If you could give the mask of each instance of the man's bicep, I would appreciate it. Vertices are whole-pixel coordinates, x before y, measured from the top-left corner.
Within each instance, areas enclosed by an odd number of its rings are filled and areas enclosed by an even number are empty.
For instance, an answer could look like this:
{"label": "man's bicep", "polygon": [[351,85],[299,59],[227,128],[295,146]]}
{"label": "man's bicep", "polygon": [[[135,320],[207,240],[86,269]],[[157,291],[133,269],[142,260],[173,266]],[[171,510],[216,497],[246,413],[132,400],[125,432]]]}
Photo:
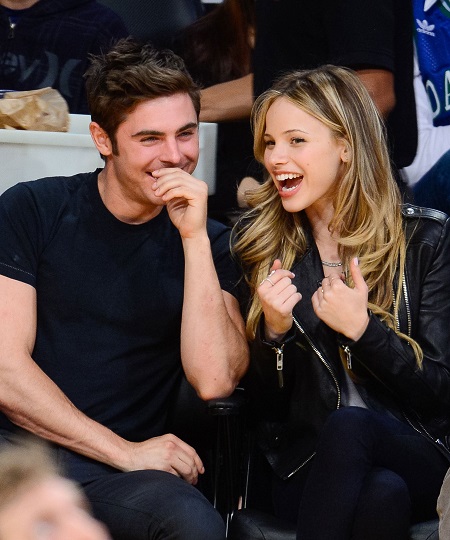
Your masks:
{"label": "man's bicep", "polygon": [[6,354],[19,350],[24,350],[31,354],[34,346],[36,331],[36,291],[31,285],[11,278],[0,275],[0,335],[1,351]]}

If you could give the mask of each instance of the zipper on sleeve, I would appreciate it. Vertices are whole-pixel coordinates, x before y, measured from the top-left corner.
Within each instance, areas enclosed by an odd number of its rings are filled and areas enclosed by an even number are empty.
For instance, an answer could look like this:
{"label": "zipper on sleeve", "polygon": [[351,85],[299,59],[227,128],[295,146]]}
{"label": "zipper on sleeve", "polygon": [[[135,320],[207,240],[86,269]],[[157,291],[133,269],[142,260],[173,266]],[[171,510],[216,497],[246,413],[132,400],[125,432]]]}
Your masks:
{"label": "zipper on sleeve", "polygon": [[346,360],[347,368],[348,370],[352,370],[352,357],[350,348],[346,345],[347,346],[341,346],[346,356]]}
{"label": "zipper on sleeve", "polygon": [[272,347],[276,354],[276,366],[278,378],[278,382],[279,388],[284,388],[283,363],[284,352],[283,354],[284,343],[279,346],[274,346]]}

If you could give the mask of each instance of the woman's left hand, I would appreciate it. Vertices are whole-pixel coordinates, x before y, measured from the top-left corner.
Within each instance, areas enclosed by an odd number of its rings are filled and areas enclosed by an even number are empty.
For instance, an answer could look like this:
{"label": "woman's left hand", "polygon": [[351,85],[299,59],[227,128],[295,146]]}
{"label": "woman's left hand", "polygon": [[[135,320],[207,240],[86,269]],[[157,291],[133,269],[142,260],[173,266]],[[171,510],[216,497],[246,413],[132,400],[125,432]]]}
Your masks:
{"label": "woman's left hand", "polygon": [[363,277],[358,263],[358,259],[354,258],[350,264],[350,270],[355,287],[353,288],[348,287],[336,274],[324,278],[321,284],[312,297],[312,302],[313,308],[317,316],[331,328],[349,338],[355,341],[361,337],[366,329],[369,321],[368,310],[368,288]]}

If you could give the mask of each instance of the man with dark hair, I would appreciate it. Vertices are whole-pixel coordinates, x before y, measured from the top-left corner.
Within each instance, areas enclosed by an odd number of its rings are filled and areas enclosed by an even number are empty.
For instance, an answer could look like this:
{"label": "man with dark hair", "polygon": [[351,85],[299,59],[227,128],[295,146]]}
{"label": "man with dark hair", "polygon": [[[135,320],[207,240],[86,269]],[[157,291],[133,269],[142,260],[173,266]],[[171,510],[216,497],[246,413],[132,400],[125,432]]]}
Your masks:
{"label": "man with dark hair", "polygon": [[82,484],[97,517],[107,524],[115,540],[160,538],[216,540],[225,538],[222,518],[194,486],[205,468],[195,449],[165,430],[168,412],[183,373],[203,400],[230,395],[247,368],[248,352],[237,296],[239,273],[230,254],[228,228],[206,219],[207,184],[191,176],[198,160],[198,91],[178,57],[125,39],[106,54],[94,58],[87,74],[88,98],[92,112],[91,135],[105,162],[104,169],[69,177],[48,178],[16,185],[0,196],[0,408],[0,435],[8,439],[17,425],[53,442],[69,475]]}
{"label": "man with dark hair", "polygon": [[88,66],[90,54],[105,52],[119,39],[127,37],[129,33],[120,17],[108,7],[94,0],[0,0],[0,88],[21,91],[52,87],[60,92],[68,104],[70,113],[87,114],[88,110],[84,86],[83,75]]}

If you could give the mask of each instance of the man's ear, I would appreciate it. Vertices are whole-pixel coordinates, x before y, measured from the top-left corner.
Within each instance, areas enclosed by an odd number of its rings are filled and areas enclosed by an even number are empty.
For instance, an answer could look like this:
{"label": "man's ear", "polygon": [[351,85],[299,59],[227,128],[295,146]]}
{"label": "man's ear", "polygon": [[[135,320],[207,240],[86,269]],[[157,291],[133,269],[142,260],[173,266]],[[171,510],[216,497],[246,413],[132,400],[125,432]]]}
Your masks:
{"label": "man's ear", "polygon": [[100,154],[104,156],[108,156],[112,154],[112,145],[109,137],[107,134],[99,124],[95,122],[91,122],[89,127],[92,139],[98,150]]}

